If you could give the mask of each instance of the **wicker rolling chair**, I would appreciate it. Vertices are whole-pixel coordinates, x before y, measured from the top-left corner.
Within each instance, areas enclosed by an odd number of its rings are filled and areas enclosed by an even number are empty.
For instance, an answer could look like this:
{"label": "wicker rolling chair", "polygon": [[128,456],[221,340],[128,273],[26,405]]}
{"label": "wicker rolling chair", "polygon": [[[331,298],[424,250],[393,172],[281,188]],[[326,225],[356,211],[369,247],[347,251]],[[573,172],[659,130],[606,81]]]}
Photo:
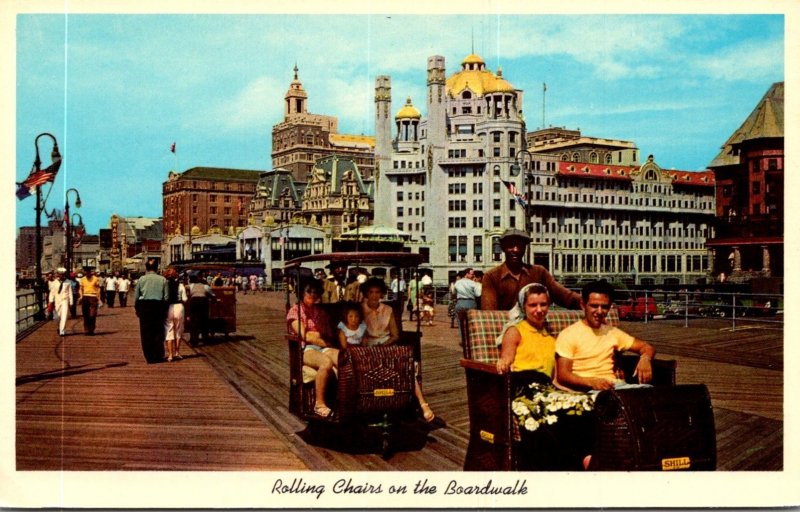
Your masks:
{"label": "wicker rolling chair", "polygon": [[[461,366],[465,369],[470,423],[470,434],[464,469],[485,471],[496,470],[517,470],[519,466],[519,433],[512,418],[511,404],[514,398],[510,374],[501,375],[497,373],[495,364],[500,355],[495,340],[507,319],[506,311],[492,311],[468,310],[461,316],[463,356]],[[551,310],[546,320],[550,331],[555,337],[563,329],[582,318],[583,312],[571,310]],[[675,386],[676,361],[655,359],[653,363],[654,376],[653,384],[657,386]],[[638,361],[638,355],[622,354],[618,362],[630,377]],[[612,309],[607,321],[612,325],[619,325],[619,320],[616,309]]]}

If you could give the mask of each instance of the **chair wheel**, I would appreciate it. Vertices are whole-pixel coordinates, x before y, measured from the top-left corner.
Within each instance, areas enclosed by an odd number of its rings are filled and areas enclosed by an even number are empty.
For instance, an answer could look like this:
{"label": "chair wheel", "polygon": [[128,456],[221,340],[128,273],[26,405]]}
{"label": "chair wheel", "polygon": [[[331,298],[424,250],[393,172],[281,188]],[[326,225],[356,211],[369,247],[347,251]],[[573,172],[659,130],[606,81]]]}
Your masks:
{"label": "chair wheel", "polygon": [[384,460],[388,460],[390,453],[390,443],[389,436],[388,432],[384,432],[382,438],[382,457]]}

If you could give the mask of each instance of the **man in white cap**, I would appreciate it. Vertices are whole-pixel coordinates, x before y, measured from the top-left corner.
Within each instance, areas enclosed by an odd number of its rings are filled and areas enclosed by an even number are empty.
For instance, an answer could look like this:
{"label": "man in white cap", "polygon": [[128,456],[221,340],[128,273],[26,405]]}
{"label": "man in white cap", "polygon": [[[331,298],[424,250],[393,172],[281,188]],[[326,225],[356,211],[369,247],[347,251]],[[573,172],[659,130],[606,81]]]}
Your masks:
{"label": "man in white cap", "polygon": [[65,336],[65,332],[66,322],[69,315],[69,309],[73,302],[72,286],[67,280],[65,267],[56,269],[58,285],[51,294],[50,300],[54,305],[55,318],[59,320],[59,336]]}

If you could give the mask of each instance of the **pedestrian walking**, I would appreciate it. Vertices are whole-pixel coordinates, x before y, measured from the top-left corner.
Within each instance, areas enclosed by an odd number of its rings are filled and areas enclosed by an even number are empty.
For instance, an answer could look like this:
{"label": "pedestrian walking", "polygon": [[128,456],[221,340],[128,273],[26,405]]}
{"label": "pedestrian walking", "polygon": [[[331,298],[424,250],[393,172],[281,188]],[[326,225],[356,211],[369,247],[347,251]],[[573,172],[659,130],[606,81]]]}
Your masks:
{"label": "pedestrian walking", "polygon": [[167,309],[167,282],[165,278],[157,273],[157,263],[155,259],[149,258],[145,264],[146,274],[138,279],[134,294],[134,309],[139,320],[141,341],[144,357],[148,364],[157,363],[164,359],[164,345],[165,333],[164,326]]}
{"label": "pedestrian walking", "polygon": [[461,328],[461,312],[477,308],[477,302],[482,293],[482,288],[481,284],[475,282],[474,277],[474,271],[471,267],[463,270],[464,278],[457,280],[453,286],[457,296],[455,308],[455,316]]}
{"label": "pedestrian walking", "polygon": [[114,307],[115,298],[117,293],[117,282],[118,272],[113,275],[109,275],[106,279],[104,283],[104,287],[106,296],[106,303],[110,309]]}
{"label": "pedestrian walking", "polygon": [[120,307],[127,307],[127,298],[131,282],[126,273],[118,279],[117,284],[117,288],[119,300]]}
{"label": "pedestrian walking", "polygon": [[82,276],[82,274],[78,274],[77,277],[75,272],[71,272],[69,275],[70,277],[69,281],[72,295],[72,299],[70,307],[70,316],[73,318],[77,318],[78,290],[78,284],[79,280]]}
{"label": "pedestrian walking", "polygon": [[54,317],[54,298],[60,283],[53,272],[47,274],[48,299],[47,308],[47,320],[52,320]]}
{"label": "pedestrian walking", "polygon": [[[208,323],[209,309],[209,300],[215,298],[215,296],[210,287],[205,282],[201,282],[197,275],[192,275],[190,278],[190,285],[187,293],[189,300],[190,343],[195,346],[207,341],[209,337],[209,327]],[[199,337],[202,335],[202,343]]]}
{"label": "pedestrian walking", "polygon": [[83,318],[84,332],[90,336],[95,334],[97,313],[100,302],[101,287],[99,278],[95,275],[93,267],[84,267],[85,276],[80,280],[79,291],[79,297],[78,301],[81,305]]}
{"label": "pedestrian walking", "polygon": [[57,271],[58,276],[56,280],[59,284],[55,293],[52,298],[54,306],[54,317],[58,322],[58,331],[60,336],[65,336],[65,332],[66,322],[69,316],[69,309],[73,302],[72,291],[72,286],[66,275],[66,268],[59,268]]}
{"label": "pedestrian walking", "polygon": [[174,359],[182,359],[180,352],[180,346],[183,340],[184,327],[185,323],[185,304],[188,300],[188,298],[184,284],[180,281],[177,271],[173,268],[169,268],[165,271],[164,276],[167,280],[167,297],[168,309],[165,324],[165,328],[167,361],[170,362]]}

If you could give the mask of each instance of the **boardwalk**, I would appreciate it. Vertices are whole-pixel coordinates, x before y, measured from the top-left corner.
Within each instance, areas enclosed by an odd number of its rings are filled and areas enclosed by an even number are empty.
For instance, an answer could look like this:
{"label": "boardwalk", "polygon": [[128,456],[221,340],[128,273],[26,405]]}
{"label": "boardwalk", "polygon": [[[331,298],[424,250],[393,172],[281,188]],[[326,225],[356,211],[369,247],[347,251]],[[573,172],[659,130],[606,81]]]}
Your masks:
{"label": "boardwalk", "polygon": [[142,355],[138,335],[138,322],[131,308],[101,308],[96,336],[83,336],[81,321],[69,320],[69,335],[59,340],[54,323],[47,324],[17,344],[16,430],[17,470],[205,470],[306,469],[305,464],[291,453],[267,423],[219,378],[202,356],[187,349],[185,359],[179,363],[147,365]]}
{"label": "boardwalk", "polygon": [[[397,452],[386,462],[376,453],[370,453],[371,433],[360,433],[358,447],[314,445],[305,424],[287,412],[288,390],[287,348],[283,336],[283,297],[276,293],[239,296],[237,333],[199,348],[181,362],[145,365],[138,343],[138,327],[131,309],[103,309],[99,322],[101,334],[92,338],[73,333],[60,342],[51,324],[17,343],[17,469],[94,469],[255,470],[304,469],[317,470],[460,471],[467,444],[468,423],[463,371],[458,364],[461,355],[456,334],[441,309],[435,325],[423,327],[423,388],[438,418],[430,427],[421,421],[404,425]],[[725,331],[725,324],[704,324],[685,329],[675,320],[648,324],[625,323],[625,329],[656,344],[661,357],[677,358],[679,383],[702,382],[708,384],[716,413],[719,470],[780,470],[783,466],[783,391],[782,332],[760,329]],[[72,333],[82,332],[79,323]]]}

